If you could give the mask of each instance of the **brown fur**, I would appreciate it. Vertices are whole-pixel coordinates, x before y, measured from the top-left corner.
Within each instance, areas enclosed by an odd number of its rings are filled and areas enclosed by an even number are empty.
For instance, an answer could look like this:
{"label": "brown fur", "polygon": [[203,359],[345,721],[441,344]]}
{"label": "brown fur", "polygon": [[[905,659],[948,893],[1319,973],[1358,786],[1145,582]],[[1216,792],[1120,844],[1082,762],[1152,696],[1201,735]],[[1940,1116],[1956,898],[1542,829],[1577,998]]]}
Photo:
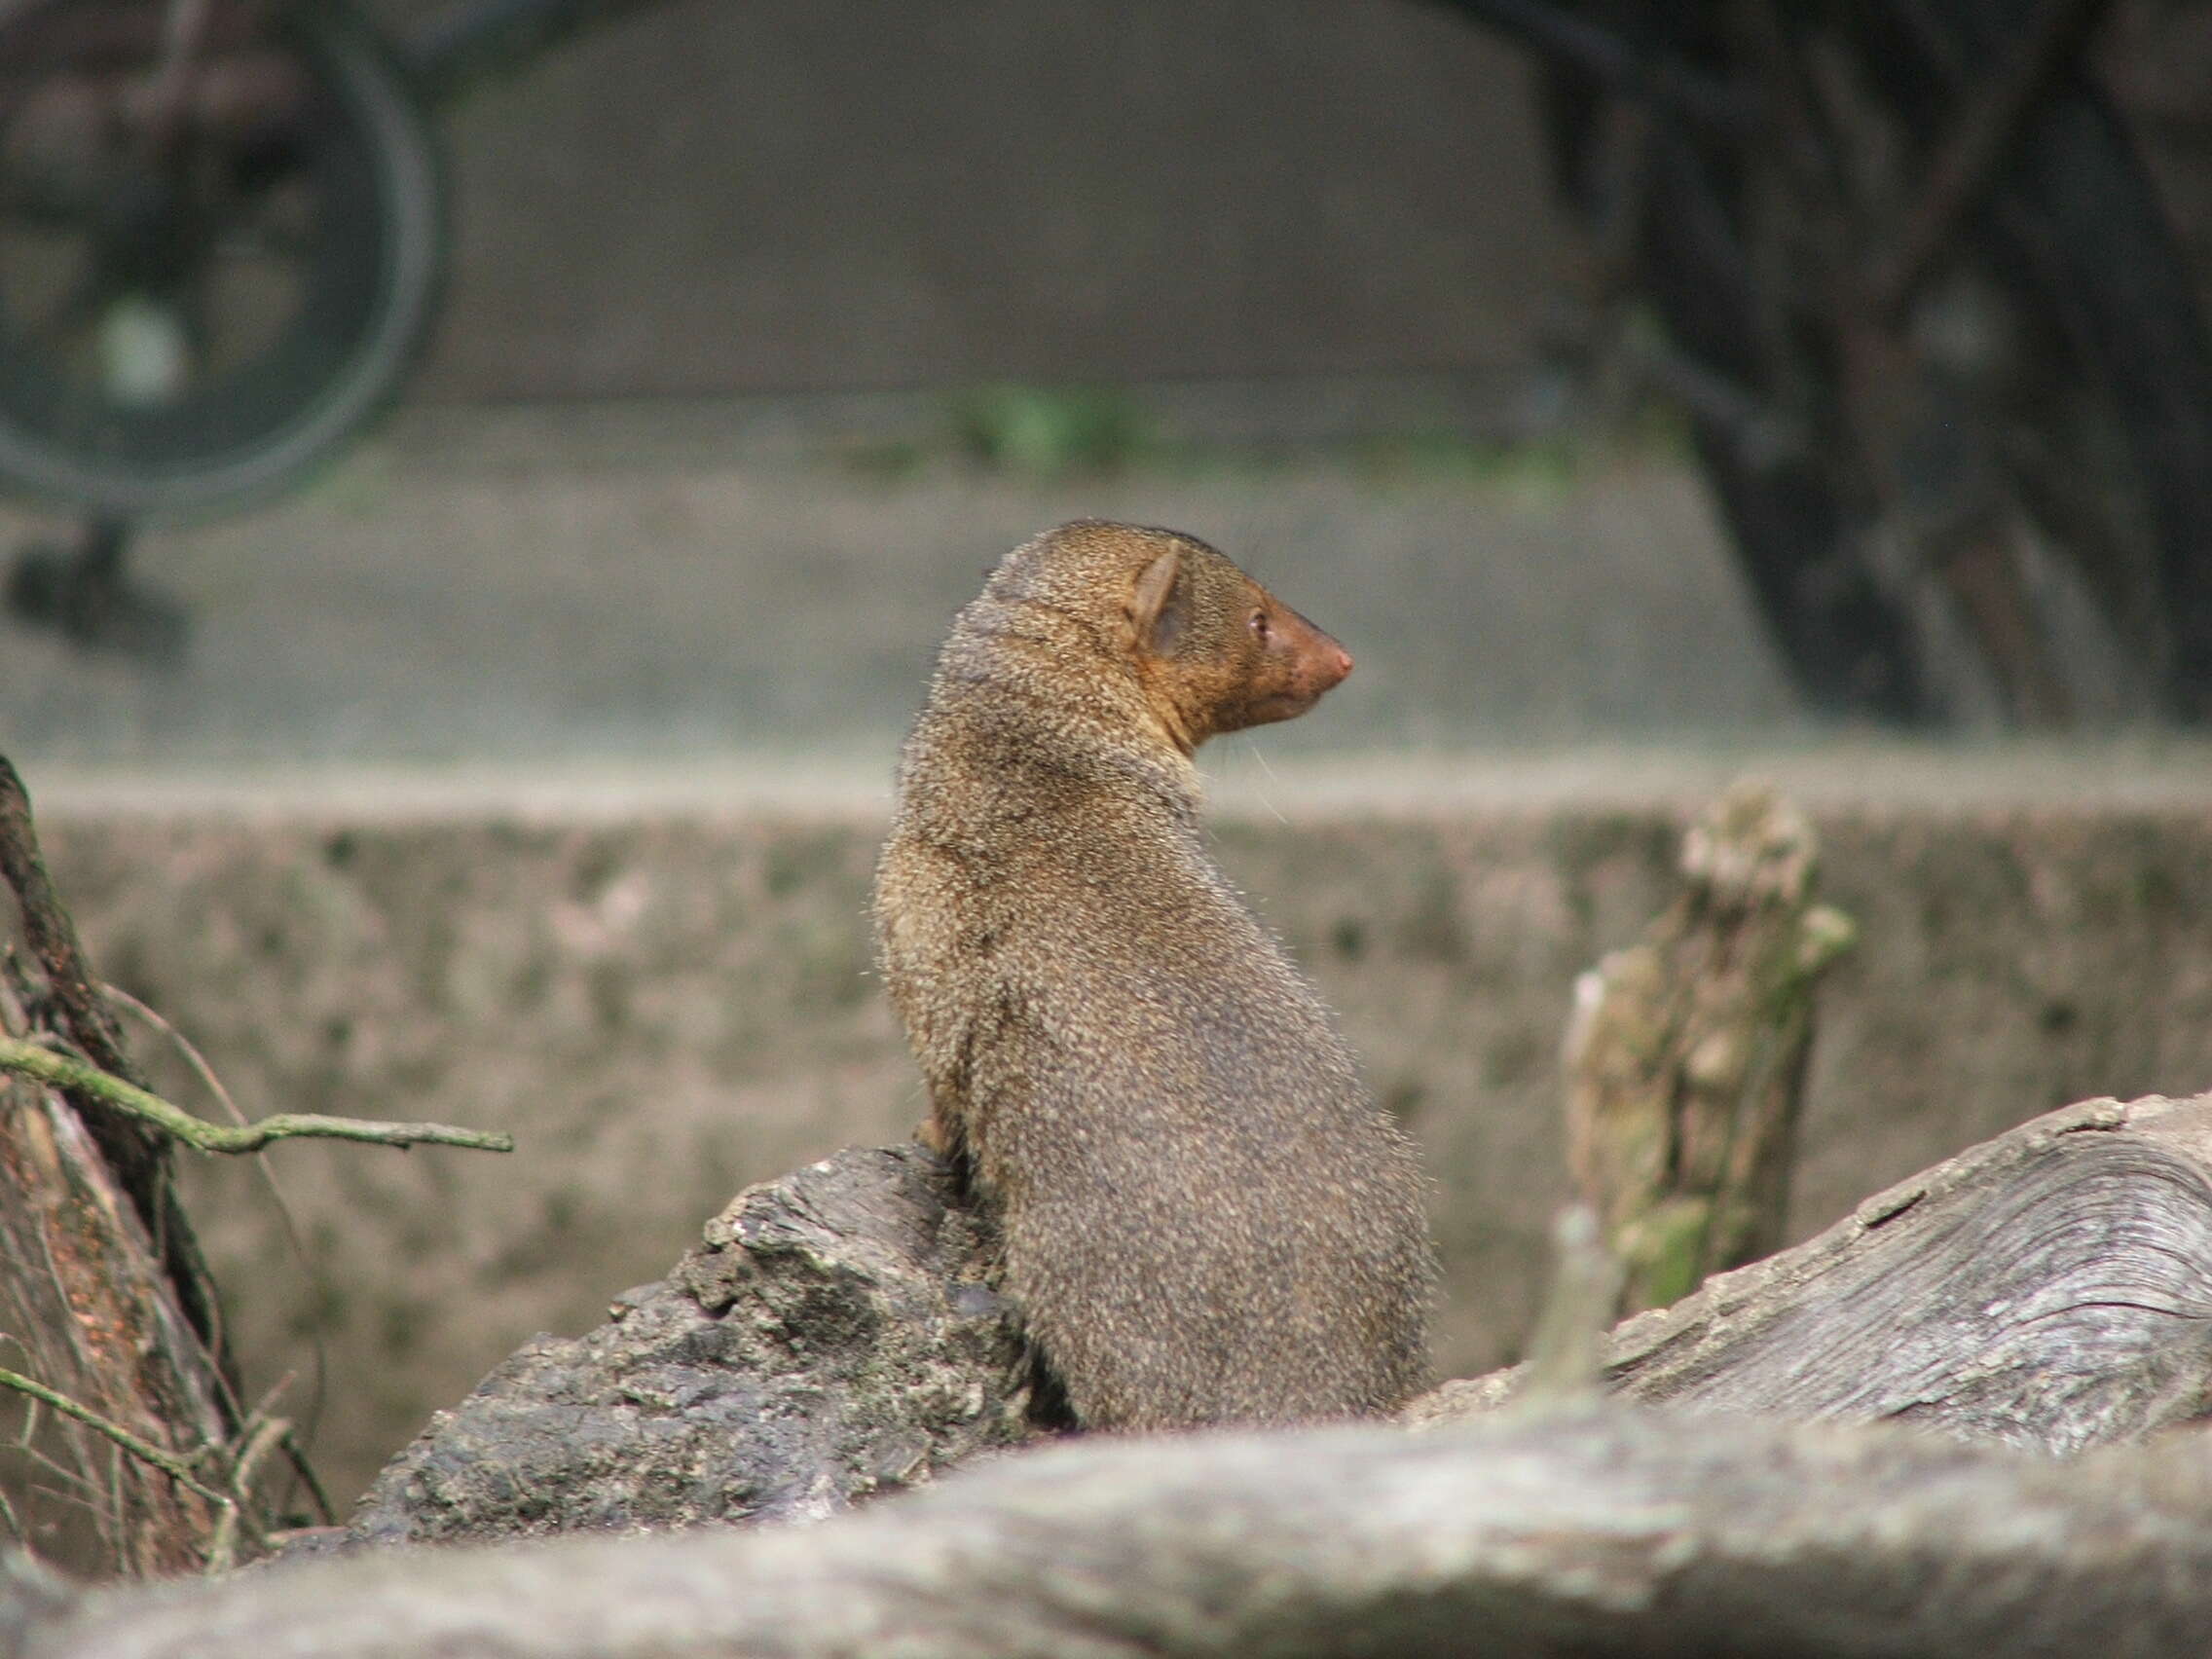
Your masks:
{"label": "brown fur", "polygon": [[1082,520],[1013,551],[955,623],[902,763],[899,812],[878,871],[875,906],[885,977],[929,1085],[936,1139],[966,1162],[976,1194],[1000,1216],[1006,1285],[1082,1424],[1124,1430],[1313,1419],[1391,1410],[1419,1383],[1432,1261],[1412,1144],[1363,1093],[1351,1058],[1316,995],[1215,867],[1203,845],[1192,751],[1210,735],[1300,714],[1350,670],[1348,654],[1202,542],[1168,532]]}

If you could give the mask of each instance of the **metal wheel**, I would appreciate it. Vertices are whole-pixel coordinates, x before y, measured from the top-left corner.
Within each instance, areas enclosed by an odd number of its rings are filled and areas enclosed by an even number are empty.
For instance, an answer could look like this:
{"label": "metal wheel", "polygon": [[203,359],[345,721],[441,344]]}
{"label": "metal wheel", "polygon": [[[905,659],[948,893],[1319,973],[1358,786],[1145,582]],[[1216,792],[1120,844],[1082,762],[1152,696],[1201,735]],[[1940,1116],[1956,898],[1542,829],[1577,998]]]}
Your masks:
{"label": "metal wheel", "polygon": [[0,480],[54,501],[119,518],[202,513],[271,492],[331,453],[385,405],[425,333],[439,294],[445,249],[440,169],[422,111],[390,54],[363,21],[331,0],[0,0]]}

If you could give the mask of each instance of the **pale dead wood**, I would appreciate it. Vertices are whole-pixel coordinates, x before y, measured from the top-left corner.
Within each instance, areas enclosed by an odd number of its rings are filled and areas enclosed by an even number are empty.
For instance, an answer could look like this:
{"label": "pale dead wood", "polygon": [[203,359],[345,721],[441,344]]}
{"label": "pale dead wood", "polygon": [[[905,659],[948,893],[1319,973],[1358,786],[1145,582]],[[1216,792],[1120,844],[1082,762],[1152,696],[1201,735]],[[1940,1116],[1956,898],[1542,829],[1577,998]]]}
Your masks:
{"label": "pale dead wood", "polygon": [[[1635,1316],[1612,1333],[1604,1371],[1608,1388],[1631,1401],[1791,1418],[1899,1419],[1960,1436],[2061,1453],[2130,1440],[2212,1411],[2212,1094],[2186,1100],[2090,1101],[2047,1114],[1863,1201],[1853,1215],[1803,1245],[1714,1279],[1671,1309]],[[1511,1373],[1444,1385],[1408,1410],[1415,1423],[1450,1421],[1488,1410],[1510,1393]]]}
{"label": "pale dead wood", "polygon": [[1768,789],[1739,785],[1694,825],[1683,838],[1681,894],[1632,948],[1613,953],[1580,979],[1567,1048],[1567,1141],[1575,1182],[1626,1270],[1624,1306],[1630,1311],[1678,1301],[1707,1274],[1757,1259],[1782,1243],[1818,978],[1851,941],[1852,926],[1838,911],[1816,903],[1817,847],[1808,822]]}
{"label": "pale dead wood", "polygon": [[2099,1454],[2072,1465],[1873,1426],[1736,1424],[1612,1407],[1508,1419],[1412,1437],[1383,1426],[1155,1441],[1103,1440],[1023,1456],[876,1508],[813,1527],[459,1551],[400,1551],[93,1601],[57,1616],[42,1600],[18,1659],[166,1659],[281,1651],[336,1659],[498,1654],[503,1659],[805,1659],[897,1653],[908,1659],[1404,1656],[1740,1654],[2163,1658],[2199,1651],[2212,1620],[2212,1463],[2203,1439]]}
{"label": "pale dead wood", "polygon": [[[192,1590],[56,1606],[48,1588],[27,1591],[19,1659],[148,1659],[281,1649],[358,1659],[430,1651],[530,1658],[898,1652],[917,1655],[1763,1654],[2157,1655],[2189,1651],[2212,1623],[2212,1437],[2198,1429],[2056,1461],[2017,1448],[2080,1451],[2200,1415],[2212,1349],[2212,1098],[2088,1103],[2049,1115],[1882,1194],[1818,1240],[1710,1283],[1677,1309],[1630,1320],[1611,1337],[1607,1380],[1621,1395],[1702,1410],[1634,1411],[1619,1400],[1483,1416],[1505,1380],[1448,1385],[1416,1412],[1429,1433],[1370,1428],[1090,1443],[1017,1456],[813,1528],[450,1554],[382,1550]],[[1007,1343],[986,1303],[964,1308],[960,1288],[978,1248],[930,1198],[916,1155],[850,1154],[740,1200],[702,1253],[596,1338],[524,1362],[396,1465],[383,1500],[449,1516],[465,1481],[483,1487],[512,1531],[554,1525],[534,1495],[590,1504],[667,1484],[649,1457],[664,1441],[698,1482],[703,1443],[683,1441],[690,1400],[787,1430],[806,1390],[807,1351],[836,1335],[834,1386],[855,1401],[887,1380],[951,1428],[969,1383],[994,1381],[999,1414],[1013,1405]],[[826,1477],[851,1501],[905,1430],[881,1414],[852,1418],[794,1460],[780,1513],[800,1516]],[[1956,1438],[1848,1422],[1788,1424],[1746,1412],[1893,1418]],[[766,1443],[729,1449],[749,1504],[761,1502]],[[518,1424],[535,1460],[507,1469],[493,1437]],[[599,1382],[588,1369],[637,1320],[646,1327]],[[1562,1305],[1591,1306],[1603,1276],[1575,1268]],[[709,1478],[682,1501],[716,1503]]]}

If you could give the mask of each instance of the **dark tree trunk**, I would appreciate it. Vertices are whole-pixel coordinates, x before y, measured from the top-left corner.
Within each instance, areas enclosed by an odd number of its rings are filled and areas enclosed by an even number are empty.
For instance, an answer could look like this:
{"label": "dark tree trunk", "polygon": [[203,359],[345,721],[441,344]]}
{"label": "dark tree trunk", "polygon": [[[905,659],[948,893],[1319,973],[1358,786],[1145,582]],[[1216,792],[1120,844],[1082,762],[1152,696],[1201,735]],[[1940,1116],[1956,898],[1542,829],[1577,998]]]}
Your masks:
{"label": "dark tree trunk", "polygon": [[[0,1316],[17,1351],[7,1364],[163,1453],[193,1462],[203,1484],[219,1491],[228,1479],[228,1448],[240,1426],[209,1279],[172,1189],[167,1145],[157,1133],[98,1102],[0,1074]],[[84,1425],[41,1409],[42,1431],[20,1441],[3,1467],[33,1540],[91,1534],[115,1568],[132,1576],[175,1572],[204,1565],[222,1523],[218,1506]],[[0,871],[16,898],[28,961],[10,959],[0,977],[0,1035],[42,1038],[129,1081],[138,1081],[103,994],[42,864],[24,792],[11,765],[0,758]],[[0,1394],[14,1419],[24,1406],[20,1396]]]}

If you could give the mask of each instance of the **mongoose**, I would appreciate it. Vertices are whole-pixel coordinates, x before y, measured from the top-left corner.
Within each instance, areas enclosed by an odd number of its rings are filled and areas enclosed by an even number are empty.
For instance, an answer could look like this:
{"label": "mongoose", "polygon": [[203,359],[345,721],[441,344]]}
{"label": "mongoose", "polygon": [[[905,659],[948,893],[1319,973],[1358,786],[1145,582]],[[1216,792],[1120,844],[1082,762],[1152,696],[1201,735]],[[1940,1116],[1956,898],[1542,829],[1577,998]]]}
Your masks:
{"label": "mongoose", "polygon": [[1205,543],[1169,531],[1079,520],[1014,548],[956,620],[902,759],[896,820],[876,874],[875,906],[882,970],[929,1086],[931,1137],[966,1170],[972,1193],[998,1219],[1005,1287],[1080,1426],[1123,1430],[1310,1420],[1392,1410],[1419,1384],[1433,1264],[1413,1144],[1367,1096],[1324,1005],[1213,864],[1202,839],[1193,752],[1211,735],[1301,715],[1351,670],[1348,653]]}

